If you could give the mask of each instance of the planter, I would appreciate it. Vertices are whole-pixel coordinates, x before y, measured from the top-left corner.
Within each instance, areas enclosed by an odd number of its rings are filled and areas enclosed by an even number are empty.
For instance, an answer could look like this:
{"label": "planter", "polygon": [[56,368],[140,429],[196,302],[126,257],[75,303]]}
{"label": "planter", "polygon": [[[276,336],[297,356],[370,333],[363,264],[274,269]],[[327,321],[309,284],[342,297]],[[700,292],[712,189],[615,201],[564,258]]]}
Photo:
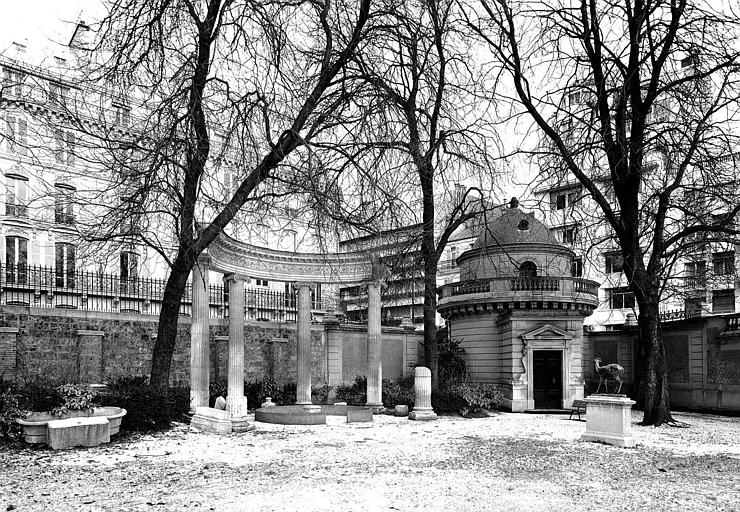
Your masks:
{"label": "planter", "polygon": [[95,407],[92,412],[75,411],[71,411],[61,416],[56,416],[48,412],[35,412],[29,413],[25,419],[17,419],[16,421],[22,428],[25,441],[32,444],[43,443],[47,443],[47,425],[48,421],[80,417],[106,417],[109,421],[110,435],[118,434],[120,428],[121,422],[127,411],[125,409],[117,407]]}

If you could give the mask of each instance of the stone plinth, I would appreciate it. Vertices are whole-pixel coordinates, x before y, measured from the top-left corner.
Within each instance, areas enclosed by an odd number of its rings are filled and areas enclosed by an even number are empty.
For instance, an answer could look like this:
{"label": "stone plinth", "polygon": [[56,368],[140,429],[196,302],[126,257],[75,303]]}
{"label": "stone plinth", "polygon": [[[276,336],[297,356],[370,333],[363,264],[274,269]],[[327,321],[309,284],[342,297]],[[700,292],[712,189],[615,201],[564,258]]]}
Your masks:
{"label": "stone plinth", "polygon": [[217,434],[228,434],[232,432],[232,423],[230,415],[227,411],[206,407],[197,407],[194,415],[191,421],[191,426],[204,431]]}
{"label": "stone plinth", "polygon": [[631,428],[631,407],[636,403],[623,395],[591,395],[585,399],[587,406],[587,413],[586,430],[580,438],[585,441],[598,442],[609,444],[621,447],[634,447],[635,443]]}
{"label": "stone plinth", "polygon": [[431,405],[431,373],[429,369],[425,367],[415,367],[415,379],[414,383],[415,393],[415,398],[414,409],[409,415],[409,419],[414,420],[434,420],[438,418]]}
{"label": "stone plinth", "polygon": [[110,426],[107,417],[78,417],[59,420],[49,421],[47,425],[47,432],[46,441],[49,447],[55,450],[69,448],[77,446],[96,446],[100,444],[110,442]]}

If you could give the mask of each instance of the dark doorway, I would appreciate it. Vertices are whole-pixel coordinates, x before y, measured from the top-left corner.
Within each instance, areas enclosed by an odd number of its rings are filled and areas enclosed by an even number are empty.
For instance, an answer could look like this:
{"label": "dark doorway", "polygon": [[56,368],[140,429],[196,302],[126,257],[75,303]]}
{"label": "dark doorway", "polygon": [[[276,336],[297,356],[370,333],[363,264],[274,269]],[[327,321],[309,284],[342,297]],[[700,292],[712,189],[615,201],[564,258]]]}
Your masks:
{"label": "dark doorway", "polygon": [[555,350],[535,350],[533,353],[533,372],[534,388],[533,392],[534,396],[535,409],[558,409],[562,408],[562,362],[563,352]]}

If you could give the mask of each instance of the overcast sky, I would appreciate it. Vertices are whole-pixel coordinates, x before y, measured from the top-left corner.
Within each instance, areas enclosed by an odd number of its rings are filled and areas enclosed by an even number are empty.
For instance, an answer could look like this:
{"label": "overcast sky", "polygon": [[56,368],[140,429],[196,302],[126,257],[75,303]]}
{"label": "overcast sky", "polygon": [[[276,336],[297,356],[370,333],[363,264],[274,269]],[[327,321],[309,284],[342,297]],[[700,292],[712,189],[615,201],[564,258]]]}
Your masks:
{"label": "overcast sky", "polygon": [[72,34],[74,26],[79,19],[88,22],[99,17],[102,10],[101,0],[28,0],[24,1],[3,2],[3,11],[0,17],[0,51],[4,50],[15,41],[21,42],[26,41],[29,46],[47,46],[49,41],[62,42],[67,42]]}

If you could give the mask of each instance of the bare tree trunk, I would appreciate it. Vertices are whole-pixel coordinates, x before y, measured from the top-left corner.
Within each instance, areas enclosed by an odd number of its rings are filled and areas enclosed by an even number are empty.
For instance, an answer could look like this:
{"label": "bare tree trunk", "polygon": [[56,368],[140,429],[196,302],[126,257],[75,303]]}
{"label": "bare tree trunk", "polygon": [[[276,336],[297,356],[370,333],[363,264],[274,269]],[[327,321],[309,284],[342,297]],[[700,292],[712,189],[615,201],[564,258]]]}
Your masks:
{"label": "bare tree trunk", "polygon": [[423,202],[423,219],[421,249],[424,266],[424,305],[423,312],[425,363],[429,368],[432,378],[432,390],[436,390],[438,386],[438,351],[436,331],[436,312],[437,298],[436,291],[437,285],[436,280],[438,256],[435,240],[435,212],[433,176],[434,172],[430,162],[426,161],[420,166],[419,173]]}
{"label": "bare tree trunk", "polygon": [[439,374],[438,369],[438,352],[436,318],[436,307],[437,303],[436,292],[436,261],[433,265],[425,261],[423,323],[424,333],[425,363],[431,372],[432,380],[432,390],[437,390],[439,385],[438,378]]}
{"label": "bare tree trunk", "polygon": [[645,375],[644,410],[643,425],[652,425],[657,426],[674,421],[671,415],[668,387],[668,374],[665,355],[665,350],[659,320],[657,299],[640,305],[641,309],[639,320],[639,344],[643,346],[648,354]]}
{"label": "bare tree trunk", "polygon": [[172,358],[176,344],[177,338],[178,319],[180,306],[192,265],[181,264],[173,267],[166,284],[163,295],[162,309],[160,313],[156,341],[153,349],[150,379],[150,386],[155,396],[166,397],[168,392],[169,380]]}

